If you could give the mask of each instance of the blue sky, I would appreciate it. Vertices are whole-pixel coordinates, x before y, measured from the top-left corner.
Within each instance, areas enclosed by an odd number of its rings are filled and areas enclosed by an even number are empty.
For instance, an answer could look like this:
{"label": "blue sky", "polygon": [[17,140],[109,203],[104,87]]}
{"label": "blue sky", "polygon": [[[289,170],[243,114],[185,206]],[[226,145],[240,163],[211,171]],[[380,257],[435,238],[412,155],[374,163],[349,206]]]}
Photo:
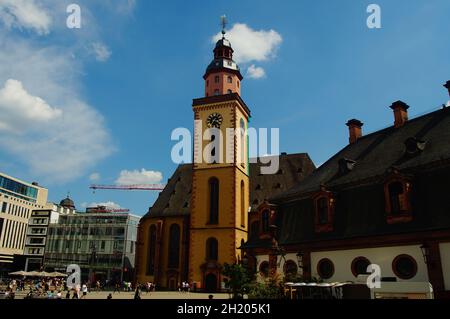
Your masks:
{"label": "blue sky", "polygon": [[[252,111],[252,127],[280,127],[280,152],[308,152],[316,164],[321,163],[348,143],[347,119],[356,118],[364,122],[364,134],[393,124],[393,113],[388,107],[392,102],[401,99],[410,105],[411,117],[433,110],[449,100],[442,83],[450,79],[450,51],[448,15],[450,4],[447,0],[327,1],[195,1],[92,0],[88,1],[0,0],[0,171],[28,181],[38,181],[49,189],[49,201],[59,201],[69,192],[80,210],[87,204],[111,201],[140,215],[144,214],[157,197],[157,193],[141,192],[97,191],[94,195],[88,188],[90,183],[115,184],[124,170],[121,181],[157,181],[161,175],[163,184],[176,168],[169,155],[173,144],[170,137],[173,128],[193,126],[192,99],[203,96],[203,73],[212,56],[213,36],[220,31],[219,17],[224,14],[228,16],[231,42],[244,45],[247,39],[260,39],[253,47],[242,47],[238,61],[245,77],[249,67],[264,69],[262,78],[245,78],[242,87],[242,96]],[[82,29],[68,29],[65,25],[67,4],[77,2],[81,6]],[[381,7],[381,29],[367,29],[367,5],[375,3]]]}

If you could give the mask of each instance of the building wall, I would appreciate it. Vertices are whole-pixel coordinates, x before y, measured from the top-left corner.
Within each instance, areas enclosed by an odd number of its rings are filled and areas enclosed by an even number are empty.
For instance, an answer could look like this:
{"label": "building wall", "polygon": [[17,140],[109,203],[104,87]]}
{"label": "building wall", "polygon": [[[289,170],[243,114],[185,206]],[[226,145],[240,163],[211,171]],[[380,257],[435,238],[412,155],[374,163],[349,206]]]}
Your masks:
{"label": "building wall", "polygon": [[323,258],[328,258],[334,263],[335,271],[333,276],[329,279],[325,280],[327,282],[334,282],[355,281],[356,278],[351,271],[351,264],[354,259],[361,256],[365,257],[373,264],[378,264],[381,268],[381,277],[396,277],[398,281],[406,281],[397,277],[392,269],[392,262],[398,255],[407,254],[414,258],[417,264],[417,275],[408,281],[421,282],[425,282],[429,281],[428,277],[427,268],[421,252],[420,245],[412,245],[410,246],[402,246],[360,249],[348,250],[311,252],[311,273],[313,277],[319,277],[317,270],[318,262]]}
{"label": "building wall", "polygon": [[46,269],[64,270],[70,264],[78,264],[82,269],[84,276],[83,280],[87,280],[86,275],[93,272],[102,277],[111,279],[112,273],[120,273],[124,270],[124,275],[132,274],[135,262],[134,258],[136,251],[135,247],[136,239],[136,230],[139,218],[126,214],[104,213],[100,214],[90,213],[79,213],[74,215],[60,216],[58,224],[50,225],[46,248],[44,265]]}
{"label": "building wall", "polygon": [[[240,80],[235,74],[231,74],[227,72],[218,72],[209,74],[205,81],[205,96],[211,96],[215,95],[216,89],[220,95],[225,94],[230,90],[234,93],[240,94]],[[219,76],[219,81],[217,84],[214,77]],[[232,83],[227,82],[230,75],[232,79]]]}
{"label": "building wall", "polygon": [[450,291],[450,243],[440,243],[439,247],[441,256],[442,270],[444,278],[445,290]]}
{"label": "building wall", "polygon": [[35,190],[36,196],[30,196],[15,192],[6,185],[0,185],[0,263],[13,263],[13,255],[22,255],[24,247],[27,227],[32,210],[39,209],[43,209],[47,208],[47,200],[48,190],[44,188],[24,182],[4,174],[0,173],[0,178],[5,178]]}
{"label": "building wall", "polygon": [[[186,266],[186,260],[182,257],[187,255],[188,242],[183,244],[183,239],[185,235],[184,223],[185,217],[181,216],[173,216],[175,217],[154,218],[149,218],[142,222],[139,226],[140,245],[138,245],[137,253],[139,257],[136,266],[138,272],[136,278],[138,282],[151,282],[156,283],[158,287],[169,288],[169,281],[174,279],[176,287],[181,281],[185,280],[184,275],[184,270]],[[147,271],[148,267],[150,246],[149,237],[150,227],[154,224],[156,228],[160,220],[163,220],[162,226],[161,237],[159,241],[159,247],[157,247],[159,258],[156,262],[158,263],[158,269],[154,275],[149,275]],[[169,256],[170,234],[170,227],[175,224],[180,227],[179,258],[178,268],[169,268]]]}
{"label": "building wall", "polygon": [[[240,127],[241,118],[247,129],[248,123],[248,115],[237,101],[203,105],[194,107],[195,119],[202,121],[202,132],[196,127],[196,140],[195,147],[201,145],[200,149],[194,147],[194,155],[196,163],[194,165],[190,225],[189,268],[189,281],[200,283],[204,288],[204,277],[206,273],[202,268],[206,262],[206,243],[209,238],[215,238],[218,242],[218,258],[215,271],[211,269],[207,270],[218,276],[218,285],[222,279],[217,268],[226,263],[233,264],[239,260],[241,253],[240,248],[242,240],[247,241],[248,221],[247,212],[244,213],[244,219],[241,218],[242,208],[247,211],[249,207],[249,187],[247,151],[248,147],[246,139],[242,144],[239,136],[228,137],[227,129],[235,129]],[[219,113],[224,118],[220,128],[223,139],[220,145],[221,163],[215,164],[197,163],[200,155],[202,159],[206,146],[211,142],[202,140],[198,143],[207,127],[207,120],[211,113]],[[219,216],[217,224],[209,224],[209,182],[212,177],[219,179]],[[241,181],[244,181],[244,205],[241,205]],[[242,152],[245,158],[237,155]]]}

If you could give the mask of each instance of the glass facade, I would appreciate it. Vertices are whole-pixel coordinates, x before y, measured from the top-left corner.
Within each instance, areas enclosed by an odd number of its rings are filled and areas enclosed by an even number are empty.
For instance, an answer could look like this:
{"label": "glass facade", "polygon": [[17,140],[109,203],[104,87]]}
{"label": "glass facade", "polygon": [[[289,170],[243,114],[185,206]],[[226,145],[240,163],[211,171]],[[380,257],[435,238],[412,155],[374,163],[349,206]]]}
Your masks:
{"label": "glass facade", "polygon": [[91,273],[102,274],[109,279],[113,279],[111,274],[113,270],[119,274],[124,271],[129,273],[134,267],[135,249],[139,218],[128,214],[118,214],[106,213],[102,214],[94,213],[80,213],[73,215],[60,216],[58,224],[50,225],[45,254],[45,266],[61,271],[71,263],[78,264],[84,271],[84,278],[89,277]]}
{"label": "glass facade", "polygon": [[16,181],[10,179],[3,176],[0,176],[0,188],[3,188],[12,192],[23,195],[30,198],[36,199],[37,197],[38,191],[36,188],[28,186]]}

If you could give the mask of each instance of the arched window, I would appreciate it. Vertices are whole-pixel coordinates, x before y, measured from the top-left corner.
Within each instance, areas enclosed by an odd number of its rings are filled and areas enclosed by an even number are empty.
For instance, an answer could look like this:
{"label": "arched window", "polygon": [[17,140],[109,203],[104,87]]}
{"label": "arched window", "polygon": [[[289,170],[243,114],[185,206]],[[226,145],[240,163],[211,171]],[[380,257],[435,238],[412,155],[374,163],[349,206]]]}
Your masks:
{"label": "arched window", "polygon": [[179,266],[180,241],[180,226],[177,224],[173,224],[170,226],[169,235],[169,252],[168,267],[171,268],[178,268]]}
{"label": "arched window", "polygon": [[233,93],[231,89],[228,89],[227,92],[228,94],[232,94]]}
{"label": "arched window", "polygon": [[219,207],[219,180],[214,177],[209,180],[209,224],[216,224],[218,223]]}
{"label": "arched window", "polygon": [[[216,147],[213,147],[211,150],[211,158],[214,158],[216,155]],[[216,135],[211,135],[211,137],[210,141],[213,142],[216,140]],[[215,161],[214,162],[215,164]]]}
{"label": "arched window", "polygon": [[265,233],[269,232],[270,228],[270,214],[269,210],[264,210],[262,214],[262,232]]}
{"label": "arched window", "polygon": [[244,227],[245,227],[245,217],[246,213],[245,202],[245,186],[244,181],[241,181],[240,191],[241,203],[240,207],[241,211],[241,226]]}
{"label": "arched window", "polygon": [[148,247],[147,268],[147,275],[154,275],[155,263],[156,242],[156,227],[155,225],[151,225],[149,229],[148,242]]}
{"label": "arched window", "polygon": [[217,261],[218,259],[218,242],[216,238],[209,238],[206,242],[206,260],[211,261]]}
{"label": "arched window", "polygon": [[256,221],[252,222],[250,230],[250,237],[251,239],[255,239],[258,238],[259,233],[260,229],[259,231],[260,224],[259,221]]}
{"label": "arched window", "polygon": [[240,156],[239,161],[243,167],[244,165],[245,167],[246,159],[246,151],[245,147],[246,143],[246,128],[244,119],[241,118],[240,120],[239,135],[239,156]]}
{"label": "arched window", "polygon": [[227,79],[228,83],[232,83],[232,77],[230,76],[229,75]]}

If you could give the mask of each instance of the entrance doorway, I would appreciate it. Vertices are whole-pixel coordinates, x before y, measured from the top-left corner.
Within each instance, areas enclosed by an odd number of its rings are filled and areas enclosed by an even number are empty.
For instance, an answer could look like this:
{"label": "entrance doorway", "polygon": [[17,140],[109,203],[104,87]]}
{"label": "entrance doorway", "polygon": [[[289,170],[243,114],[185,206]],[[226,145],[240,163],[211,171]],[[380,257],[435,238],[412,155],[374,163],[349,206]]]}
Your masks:
{"label": "entrance doorway", "polygon": [[206,292],[210,292],[209,293],[218,291],[217,290],[217,277],[215,274],[211,273],[207,275],[206,274],[205,283],[205,288]]}

